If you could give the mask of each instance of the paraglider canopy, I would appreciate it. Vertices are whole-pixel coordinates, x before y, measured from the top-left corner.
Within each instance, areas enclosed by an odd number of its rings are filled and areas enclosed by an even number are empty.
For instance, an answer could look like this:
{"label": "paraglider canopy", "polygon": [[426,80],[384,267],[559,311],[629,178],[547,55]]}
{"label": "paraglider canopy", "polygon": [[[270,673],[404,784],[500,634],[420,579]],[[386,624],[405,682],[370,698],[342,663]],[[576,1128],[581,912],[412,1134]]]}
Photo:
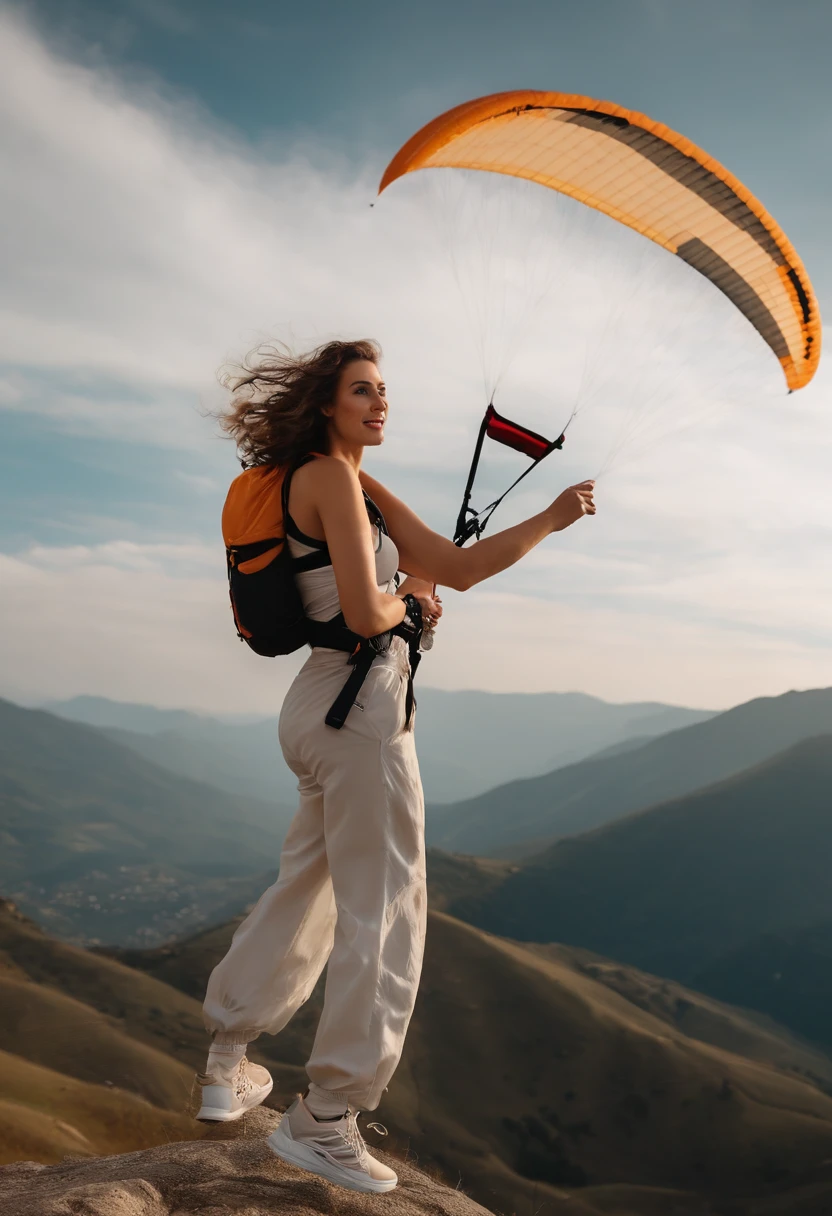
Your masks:
{"label": "paraglider canopy", "polygon": [[572,197],[630,227],[682,259],[720,289],[756,329],[781,363],[789,390],[805,387],[816,371],[820,357],[821,329],[817,302],[803,264],[787,237],[760,203],[731,173],[683,136],[637,112],[585,96],[541,91],[511,91],[481,98],[456,107],[428,123],[401,148],[383,174],[378,193],[405,174],[424,168],[478,169],[523,178]]}

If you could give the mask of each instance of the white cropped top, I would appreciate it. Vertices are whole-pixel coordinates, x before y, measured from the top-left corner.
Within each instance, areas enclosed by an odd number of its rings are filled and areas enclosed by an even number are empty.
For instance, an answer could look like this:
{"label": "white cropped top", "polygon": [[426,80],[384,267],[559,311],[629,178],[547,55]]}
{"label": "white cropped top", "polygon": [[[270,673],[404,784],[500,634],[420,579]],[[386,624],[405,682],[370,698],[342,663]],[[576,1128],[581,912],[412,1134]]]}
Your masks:
{"label": "white cropped top", "polygon": [[[341,609],[334,572],[331,564],[319,568],[298,572],[295,578],[306,616],[313,620],[329,621],[340,613]],[[398,568],[398,549],[390,537],[375,526],[371,524],[375,548],[376,581],[380,591],[392,594],[396,590],[395,578]],[[292,557],[300,557],[325,548],[325,543],[306,536],[304,543],[286,530],[289,550]],[[293,525],[298,536],[304,535]]]}

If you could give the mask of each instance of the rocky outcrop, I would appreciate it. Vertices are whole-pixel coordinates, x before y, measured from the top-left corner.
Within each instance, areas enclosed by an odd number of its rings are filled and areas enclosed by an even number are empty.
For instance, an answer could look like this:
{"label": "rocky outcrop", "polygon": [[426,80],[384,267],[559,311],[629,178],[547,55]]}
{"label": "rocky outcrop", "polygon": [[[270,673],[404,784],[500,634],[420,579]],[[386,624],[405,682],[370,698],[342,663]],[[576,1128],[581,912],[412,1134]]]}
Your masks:
{"label": "rocky outcrop", "polygon": [[281,1118],[280,1112],[260,1108],[238,1123],[213,1127],[200,1141],[178,1142],[117,1156],[78,1159],[69,1157],[53,1167],[25,1161],[0,1168],[0,1211],[5,1216],[197,1216],[315,1216],[319,1213],[359,1216],[383,1210],[387,1216],[488,1216],[487,1211],[460,1191],[445,1186],[415,1166],[371,1145],[373,1154],[396,1170],[400,1181],[396,1189],[382,1196],[353,1192],[286,1163],[272,1153],[265,1140]]}

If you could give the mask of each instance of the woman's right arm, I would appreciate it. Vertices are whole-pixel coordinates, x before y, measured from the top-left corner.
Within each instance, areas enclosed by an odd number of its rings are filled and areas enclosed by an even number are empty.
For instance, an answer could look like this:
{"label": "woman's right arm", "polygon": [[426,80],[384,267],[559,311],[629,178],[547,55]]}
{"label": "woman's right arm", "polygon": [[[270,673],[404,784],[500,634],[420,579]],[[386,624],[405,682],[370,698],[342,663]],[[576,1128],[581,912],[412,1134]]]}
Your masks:
{"label": "woman's right arm", "polygon": [[562,530],[586,514],[595,514],[593,495],[594,481],[589,480],[568,488],[544,511],[514,526],[489,536],[466,548],[459,548],[446,538],[434,532],[408,507],[379,482],[362,472],[361,483],[383,512],[392,536],[400,552],[400,568],[409,574],[461,592],[513,565],[552,532]]}
{"label": "woman's right arm", "polygon": [[376,579],[375,557],[371,530],[360,484],[354,471],[342,460],[332,457],[321,457],[298,470],[303,476],[306,490],[318,512],[332,563],[341,608],[347,627],[361,637],[368,638],[393,628],[403,620],[407,608],[402,599],[379,590]]}

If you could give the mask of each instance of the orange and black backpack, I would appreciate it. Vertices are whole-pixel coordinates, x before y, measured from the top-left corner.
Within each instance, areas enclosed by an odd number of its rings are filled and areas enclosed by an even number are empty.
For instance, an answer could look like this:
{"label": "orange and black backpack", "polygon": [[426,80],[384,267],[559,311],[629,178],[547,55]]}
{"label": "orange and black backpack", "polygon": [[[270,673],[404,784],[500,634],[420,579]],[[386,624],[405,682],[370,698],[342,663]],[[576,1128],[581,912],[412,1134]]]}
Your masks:
{"label": "orange and black backpack", "polygon": [[[238,637],[260,656],[271,657],[293,653],[306,644],[346,651],[353,670],[325,722],[340,729],[374,658],[386,649],[394,632],[411,643],[411,673],[418,664],[417,648],[421,630],[418,602],[406,596],[410,618],[399,627],[375,638],[365,639],[349,630],[341,613],[326,623],[307,618],[295,579],[297,572],[331,565],[330,554],[323,543],[312,553],[295,558],[289,552],[287,534],[306,542],[310,540],[295,528],[288,511],[288,497],[292,474],[299,465],[271,464],[250,467],[237,476],[231,484],[222,513],[222,530],[225,547],[230,602]],[[383,531],[388,532],[381,512],[365,492],[364,498],[371,521]],[[407,717],[409,721],[413,692],[409,689]]]}
{"label": "orange and black backpack", "polygon": [[225,544],[230,601],[238,636],[257,654],[268,657],[292,653],[309,641],[310,630],[294,577],[295,571],[329,564],[328,554],[324,550],[301,559],[292,559],[288,549],[286,527],[288,493],[292,469],[287,465],[268,464],[246,468],[231,484],[222,513],[222,531]]}

